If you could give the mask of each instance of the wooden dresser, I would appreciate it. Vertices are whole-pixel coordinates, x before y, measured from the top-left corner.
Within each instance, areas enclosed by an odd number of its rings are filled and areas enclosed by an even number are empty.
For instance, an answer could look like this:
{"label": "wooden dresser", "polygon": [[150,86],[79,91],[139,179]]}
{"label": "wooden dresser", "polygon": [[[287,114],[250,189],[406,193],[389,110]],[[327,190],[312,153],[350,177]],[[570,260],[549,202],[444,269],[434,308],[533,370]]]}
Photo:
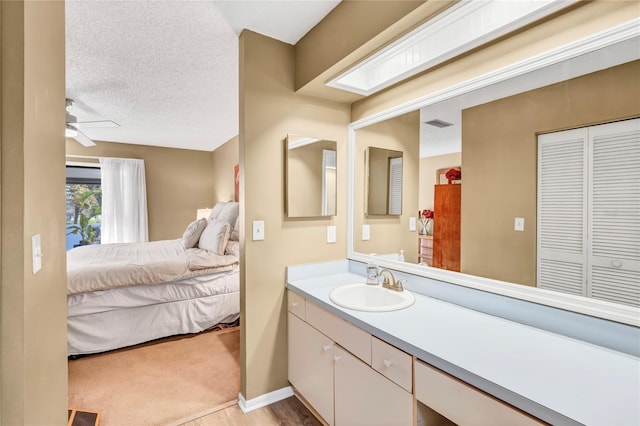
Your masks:
{"label": "wooden dresser", "polygon": [[433,256],[433,236],[427,235],[418,235],[418,263],[425,263],[429,266],[432,266]]}
{"label": "wooden dresser", "polygon": [[461,211],[461,184],[446,184],[444,185],[435,185],[434,192],[434,226],[433,249],[433,267],[435,267],[460,272],[460,233]]}

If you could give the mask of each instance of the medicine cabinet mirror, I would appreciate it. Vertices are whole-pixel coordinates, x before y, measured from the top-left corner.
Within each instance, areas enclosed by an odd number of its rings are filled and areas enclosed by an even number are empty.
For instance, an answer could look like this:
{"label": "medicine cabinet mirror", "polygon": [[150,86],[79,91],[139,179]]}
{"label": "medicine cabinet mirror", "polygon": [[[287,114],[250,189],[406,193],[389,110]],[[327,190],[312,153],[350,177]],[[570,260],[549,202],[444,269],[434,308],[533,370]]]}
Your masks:
{"label": "medicine cabinet mirror", "polygon": [[365,212],[368,215],[402,215],[403,172],[403,153],[400,151],[374,147],[368,147],[366,154],[366,167],[367,181]]}
{"label": "medicine cabinet mirror", "polygon": [[336,158],[337,142],[292,134],[288,134],[285,140],[285,176],[286,186],[285,209],[288,217],[294,218],[336,216],[336,197],[337,179]]}

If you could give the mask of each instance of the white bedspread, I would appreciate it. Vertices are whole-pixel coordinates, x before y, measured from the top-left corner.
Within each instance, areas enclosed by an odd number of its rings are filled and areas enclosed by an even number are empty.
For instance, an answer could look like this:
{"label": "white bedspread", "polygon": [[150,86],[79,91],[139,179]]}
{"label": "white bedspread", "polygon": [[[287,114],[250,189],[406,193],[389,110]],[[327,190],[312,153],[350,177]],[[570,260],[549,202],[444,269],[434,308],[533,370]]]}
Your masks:
{"label": "white bedspread", "polygon": [[165,283],[195,276],[204,275],[231,269],[238,263],[238,257],[230,255],[219,256],[198,248],[184,249],[181,239],[139,243],[113,244],[80,246],[67,252],[68,295],[137,285]]}

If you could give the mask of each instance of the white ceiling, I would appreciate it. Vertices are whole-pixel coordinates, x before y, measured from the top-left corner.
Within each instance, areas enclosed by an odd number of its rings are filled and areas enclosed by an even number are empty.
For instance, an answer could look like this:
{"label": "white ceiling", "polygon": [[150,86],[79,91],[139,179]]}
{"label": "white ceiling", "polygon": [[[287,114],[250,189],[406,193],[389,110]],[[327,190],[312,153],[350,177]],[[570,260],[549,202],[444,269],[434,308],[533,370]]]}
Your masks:
{"label": "white ceiling", "polygon": [[[626,41],[617,43],[535,71],[434,104],[421,108],[420,113],[420,158],[460,152],[462,148],[461,139],[462,110],[468,108],[563,81],[635,60],[640,59],[640,37],[634,37]],[[450,127],[440,128],[424,124],[425,122],[437,119],[454,124]],[[495,124],[500,126],[499,117]]]}
{"label": "white ceiling", "polygon": [[293,45],[332,10],[341,0],[244,1],[240,0],[214,1],[187,1],[181,0],[159,1],[90,1],[66,0],[66,95],[76,102],[71,112],[80,121],[113,120],[121,127],[82,129],[90,138],[97,140],[211,151],[238,134],[238,34],[246,28]]}

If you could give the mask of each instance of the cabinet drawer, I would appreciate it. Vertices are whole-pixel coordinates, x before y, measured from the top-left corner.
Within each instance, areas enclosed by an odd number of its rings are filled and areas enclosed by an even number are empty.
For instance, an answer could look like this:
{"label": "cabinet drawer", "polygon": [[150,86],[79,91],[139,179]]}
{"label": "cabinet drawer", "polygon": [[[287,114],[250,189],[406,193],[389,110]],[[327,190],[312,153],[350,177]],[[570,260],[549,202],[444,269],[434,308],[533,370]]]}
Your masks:
{"label": "cabinet drawer", "polygon": [[372,336],[372,367],[385,376],[409,392],[412,392],[412,357],[406,353]]}
{"label": "cabinet drawer", "polygon": [[415,374],[415,395],[416,399],[455,423],[461,425],[483,425],[487,424],[502,425],[540,425],[544,423],[493,397],[443,372],[417,360],[414,364]]}
{"label": "cabinet drawer", "polygon": [[334,315],[312,303],[308,302],[306,305],[306,321],[334,341],[355,355],[369,365],[371,365],[371,335],[363,330]]}
{"label": "cabinet drawer", "polygon": [[430,257],[434,256],[433,255],[433,250],[432,248],[428,248],[422,247],[420,251],[420,255]]}
{"label": "cabinet drawer", "polygon": [[301,296],[289,290],[288,291],[288,311],[292,313],[298,317],[304,320],[306,319],[306,300]]}
{"label": "cabinet drawer", "polygon": [[420,238],[420,246],[424,248],[432,248],[433,246],[433,238]]}

